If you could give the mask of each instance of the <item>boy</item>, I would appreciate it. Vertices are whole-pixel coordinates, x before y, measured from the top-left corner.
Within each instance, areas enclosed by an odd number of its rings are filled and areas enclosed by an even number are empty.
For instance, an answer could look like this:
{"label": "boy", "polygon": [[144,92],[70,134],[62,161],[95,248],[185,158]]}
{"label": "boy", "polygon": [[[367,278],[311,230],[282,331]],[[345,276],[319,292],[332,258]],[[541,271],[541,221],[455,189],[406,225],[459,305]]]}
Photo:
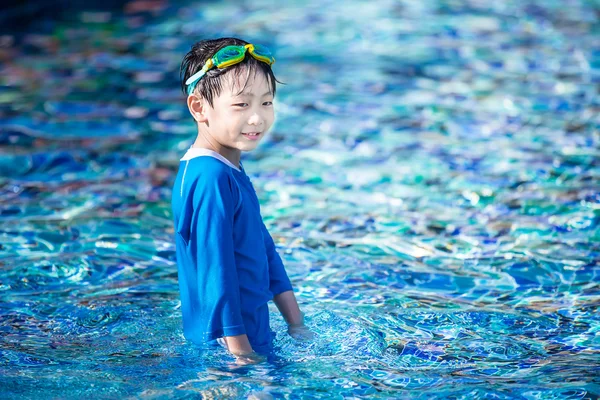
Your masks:
{"label": "boy", "polygon": [[275,61],[267,47],[233,38],[198,41],[186,55],[181,63],[182,88],[187,94],[187,108],[197,123],[198,137],[181,160],[179,170],[173,186],[172,205],[174,220],[178,273],[185,338],[195,343],[216,342],[226,347],[241,363],[259,362],[272,350],[273,333],[269,325],[268,301],[272,298],[288,326],[288,333],[298,339],[311,338],[312,334],[305,326],[292,287],[274,243],[262,220],[258,198],[241,162],[241,152],[254,150],[274,121],[273,99],[276,91],[275,78],[270,67]]}

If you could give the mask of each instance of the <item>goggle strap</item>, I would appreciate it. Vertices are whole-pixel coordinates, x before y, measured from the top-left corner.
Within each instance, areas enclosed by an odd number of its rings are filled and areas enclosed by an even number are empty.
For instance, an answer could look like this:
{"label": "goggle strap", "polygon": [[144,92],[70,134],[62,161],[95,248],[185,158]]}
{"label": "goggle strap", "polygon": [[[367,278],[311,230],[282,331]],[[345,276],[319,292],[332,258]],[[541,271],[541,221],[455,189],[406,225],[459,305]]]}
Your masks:
{"label": "goggle strap", "polygon": [[196,73],[186,80],[185,84],[188,85],[194,81],[201,78],[213,65],[213,61],[212,58],[208,60],[207,61],[201,70]]}

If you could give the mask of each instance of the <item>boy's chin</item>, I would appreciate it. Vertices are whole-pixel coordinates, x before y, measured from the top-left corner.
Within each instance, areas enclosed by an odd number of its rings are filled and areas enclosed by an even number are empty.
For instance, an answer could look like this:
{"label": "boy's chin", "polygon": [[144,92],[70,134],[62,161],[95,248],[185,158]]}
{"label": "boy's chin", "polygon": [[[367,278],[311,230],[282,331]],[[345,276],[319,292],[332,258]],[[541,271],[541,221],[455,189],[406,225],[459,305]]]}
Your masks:
{"label": "boy's chin", "polygon": [[253,149],[257,147],[257,145],[261,142],[261,138],[257,140],[252,141],[248,140],[242,140],[239,147],[245,149]]}
{"label": "boy's chin", "polygon": [[257,144],[242,144],[235,147],[242,152],[246,152],[254,150],[258,147]]}

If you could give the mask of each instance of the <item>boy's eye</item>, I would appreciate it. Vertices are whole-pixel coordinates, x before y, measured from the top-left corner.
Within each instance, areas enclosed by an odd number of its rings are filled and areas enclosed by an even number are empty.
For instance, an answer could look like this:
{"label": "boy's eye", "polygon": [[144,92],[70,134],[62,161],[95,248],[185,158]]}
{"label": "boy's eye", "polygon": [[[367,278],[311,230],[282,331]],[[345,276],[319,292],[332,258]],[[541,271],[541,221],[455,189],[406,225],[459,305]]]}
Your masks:
{"label": "boy's eye", "polygon": [[[234,106],[240,107],[244,107],[242,106],[249,104],[247,103],[236,103],[238,104],[234,104]],[[270,101],[263,103],[263,105],[270,105],[268,106],[272,105],[272,102]]]}

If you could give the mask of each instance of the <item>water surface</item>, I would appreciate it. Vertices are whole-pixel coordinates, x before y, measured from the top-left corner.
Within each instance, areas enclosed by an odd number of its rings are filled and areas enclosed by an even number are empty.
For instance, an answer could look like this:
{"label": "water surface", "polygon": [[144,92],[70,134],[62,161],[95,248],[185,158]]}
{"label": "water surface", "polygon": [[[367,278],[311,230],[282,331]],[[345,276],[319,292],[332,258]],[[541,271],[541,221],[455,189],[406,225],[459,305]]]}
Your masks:
{"label": "water surface", "polygon": [[[483,2],[471,1],[287,2],[285,7],[262,1],[182,4],[154,2],[152,12],[135,11],[144,3],[130,2],[125,12],[75,12],[44,31],[2,41],[0,89],[0,382],[4,398],[323,398],[407,398],[582,399],[600,396],[600,264],[600,201],[599,4],[592,1]],[[273,68],[280,82],[275,103],[277,122],[257,150],[241,156],[261,201],[263,216],[289,272],[308,325],[318,336],[310,344],[291,340],[274,306],[270,317],[277,334],[275,361],[258,366],[238,368],[222,349],[206,353],[183,339],[170,200],[178,161],[196,137],[178,82],[179,62],[196,39],[235,35],[273,48],[277,61]]]}

